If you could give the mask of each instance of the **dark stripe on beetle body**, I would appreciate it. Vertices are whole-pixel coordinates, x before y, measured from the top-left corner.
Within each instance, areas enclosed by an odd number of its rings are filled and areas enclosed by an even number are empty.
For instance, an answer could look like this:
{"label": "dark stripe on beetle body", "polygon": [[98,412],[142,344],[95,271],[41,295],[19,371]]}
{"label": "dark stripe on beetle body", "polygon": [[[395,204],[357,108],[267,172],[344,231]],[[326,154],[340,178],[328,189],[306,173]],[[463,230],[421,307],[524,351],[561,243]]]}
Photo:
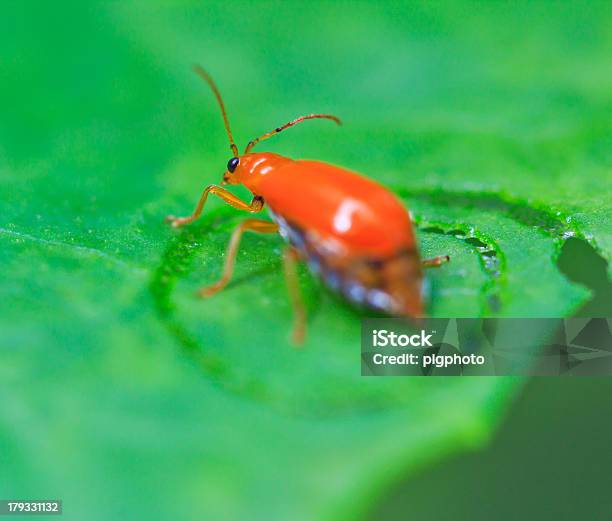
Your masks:
{"label": "dark stripe on beetle body", "polygon": [[[326,259],[316,251],[316,245],[308,243],[305,232],[297,226],[291,224],[268,207],[269,212],[274,221],[279,225],[279,232],[283,239],[298,250],[300,254],[305,260],[311,272],[322,280],[327,287],[334,292],[341,294],[349,301],[360,306],[366,306],[381,311],[390,311],[394,309],[395,303],[393,297],[383,288],[378,287],[368,288],[357,279],[342,270],[327,266]],[[405,248],[389,259],[368,258],[364,259],[369,268],[377,271],[383,268],[388,261],[396,259],[405,255],[414,255],[417,249]]]}

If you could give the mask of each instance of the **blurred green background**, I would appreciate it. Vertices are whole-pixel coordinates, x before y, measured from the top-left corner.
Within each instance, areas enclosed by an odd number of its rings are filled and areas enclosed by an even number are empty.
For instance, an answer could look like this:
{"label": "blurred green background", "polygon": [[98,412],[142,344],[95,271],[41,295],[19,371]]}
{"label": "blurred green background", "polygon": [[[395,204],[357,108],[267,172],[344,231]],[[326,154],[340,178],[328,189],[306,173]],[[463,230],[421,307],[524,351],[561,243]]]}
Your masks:
{"label": "blurred green background", "polygon": [[[193,298],[195,289],[218,278],[229,232],[244,216],[212,200],[199,224],[177,232],[162,224],[165,214],[191,212],[204,185],[219,181],[229,156],[226,138],[213,96],[190,70],[195,61],[204,65],[219,82],[237,140],[241,144],[304,112],[331,112],[344,119],[342,128],[316,121],[291,130],[261,148],[295,157],[319,158],[366,174],[390,186],[413,212],[423,256],[450,254],[453,262],[429,274],[432,316],[565,316],[610,314],[610,196],[612,166],[612,15],[609,2],[2,2],[0,17],[0,498],[62,498],[67,519],[447,519],[446,502],[455,506],[454,518],[478,519],[485,514],[560,519],[589,502],[573,502],[565,509],[538,509],[525,469],[544,467],[542,496],[594,489],[587,482],[606,479],[601,441],[580,443],[588,421],[594,432],[611,433],[611,425],[602,413],[610,383],[539,380],[521,394],[525,381],[509,378],[363,379],[359,375],[359,313],[326,292],[303,270],[300,279],[309,309],[309,340],[302,351],[292,349],[287,340],[292,316],[280,270],[280,242],[276,237],[245,236],[233,285],[209,302]],[[537,426],[577,443],[556,445],[558,452],[537,452],[525,437]],[[514,479],[526,485],[517,488],[510,505],[500,492]],[[479,510],[475,492],[484,480],[490,501]],[[472,448],[475,452],[445,460],[451,454]],[[597,468],[584,469],[584,461],[601,462]],[[549,448],[543,435],[533,443]]]}

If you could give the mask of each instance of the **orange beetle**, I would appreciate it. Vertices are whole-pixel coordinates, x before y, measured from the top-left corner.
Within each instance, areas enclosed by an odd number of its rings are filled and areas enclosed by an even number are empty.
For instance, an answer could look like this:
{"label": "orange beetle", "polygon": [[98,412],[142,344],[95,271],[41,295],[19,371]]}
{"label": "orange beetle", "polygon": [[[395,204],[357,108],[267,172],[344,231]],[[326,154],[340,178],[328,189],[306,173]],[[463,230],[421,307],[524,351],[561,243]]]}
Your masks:
{"label": "orange beetle", "polygon": [[325,114],[314,114],[300,117],[249,142],[244,153],[240,155],[233,138],[222,98],[215,84],[206,71],[196,65],[194,71],[206,81],[214,93],[221,109],[233,156],[228,162],[222,185],[242,184],[255,195],[250,203],[243,202],[228,190],[216,185],[206,187],[193,213],[186,217],[167,216],[166,220],[176,228],[191,222],[200,216],[208,194],[215,194],[235,208],[253,213],[260,212],[266,205],[274,222],[258,219],[245,219],[234,231],[230,240],[222,276],[215,284],[202,288],[198,295],[205,297],[213,295],[225,287],[231,278],[241,236],[244,231],[264,233],[278,233],[289,243],[284,253],[285,274],[294,311],[293,340],[298,343],[304,340],[306,316],[300,296],[295,265],[297,260],[305,260],[313,273],[319,276],[330,289],[340,293],[351,302],[396,316],[417,317],[422,314],[422,266],[438,266],[449,260],[448,255],[420,261],[410,216],[403,204],[389,191],[374,181],[342,168],[317,161],[291,159],[272,153],[251,153],[257,143],[307,119],[326,118],[341,124],[337,117]]}

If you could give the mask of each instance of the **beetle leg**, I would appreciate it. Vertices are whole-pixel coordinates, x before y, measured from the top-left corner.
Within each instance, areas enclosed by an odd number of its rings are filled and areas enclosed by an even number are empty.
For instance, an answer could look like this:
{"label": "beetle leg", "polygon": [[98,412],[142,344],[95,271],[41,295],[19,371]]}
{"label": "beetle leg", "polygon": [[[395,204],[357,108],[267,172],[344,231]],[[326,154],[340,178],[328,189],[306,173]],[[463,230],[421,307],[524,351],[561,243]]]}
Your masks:
{"label": "beetle leg", "polygon": [[285,275],[288,291],[294,314],[294,321],[292,335],[292,341],[297,345],[304,343],[306,331],[306,311],[301,296],[296,267],[299,256],[298,251],[292,247],[286,247],[283,253],[283,258],[285,271]]}
{"label": "beetle leg", "polygon": [[226,189],[216,185],[209,185],[204,190],[193,213],[189,216],[183,217],[176,217],[173,215],[169,215],[165,218],[165,222],[170,222],[172,227],[176,228],[192,222],[200,217],[203,208],[209,193],[216,195],[227,203],[235,208],[253,213],[261,211],[265,205],[263,199],[259,196],[255,196],[250,203],[246,203]]}
{"label": "beetle leg", "polygon": [[444,256],[438,256],[430,259],[426,259],[422,261],[422,266],[425,267],[440,267],[441,265],[446,263],[450,261],[450,256],[446,255],[442,255]]}
{"label": "beetle leg", "polygon": [[245,231],[252,231],[262,233],[274,233],[278,231],[278,225],[272,222],[258,219],[244,219],[234,230],[231,236],[226,253],[226,257],[221,278],[214,284],[201,288],[198,292],[199,296],[204,297],[208,297],[213,295],[223,289],[229,282],[232,276],[236,257],[239,249],[239,246],[242,235]]}

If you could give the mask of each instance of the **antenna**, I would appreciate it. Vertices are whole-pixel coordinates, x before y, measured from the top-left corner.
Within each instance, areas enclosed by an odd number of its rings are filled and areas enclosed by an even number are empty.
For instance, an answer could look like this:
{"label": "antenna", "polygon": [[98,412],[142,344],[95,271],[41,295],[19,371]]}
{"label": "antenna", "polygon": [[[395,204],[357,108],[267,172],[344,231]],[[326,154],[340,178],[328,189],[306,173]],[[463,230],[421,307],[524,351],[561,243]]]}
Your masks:
{"label": "antenna", "polygon": [[203,68],[198,65],[194,65],[193,68],[194,72],[200,76],[210,87],[214,94],[220,107],[225,127],[228,135],[230,146],[235,158],[240,154],[233,138],[224,104],[220,93],[212,78]]}
{"label": "antenna", "polygon": [[323,114],[311,114],[309,115],[301,116],[279,127],[249,142],[245,150],[245,154],[249,152],[257,143],[266,139],[278,133],[303,121],[310,119],[327,119],[331,120],[335,122],[339,125],[341,125],[341,122],[339,118],[333,115]]}

